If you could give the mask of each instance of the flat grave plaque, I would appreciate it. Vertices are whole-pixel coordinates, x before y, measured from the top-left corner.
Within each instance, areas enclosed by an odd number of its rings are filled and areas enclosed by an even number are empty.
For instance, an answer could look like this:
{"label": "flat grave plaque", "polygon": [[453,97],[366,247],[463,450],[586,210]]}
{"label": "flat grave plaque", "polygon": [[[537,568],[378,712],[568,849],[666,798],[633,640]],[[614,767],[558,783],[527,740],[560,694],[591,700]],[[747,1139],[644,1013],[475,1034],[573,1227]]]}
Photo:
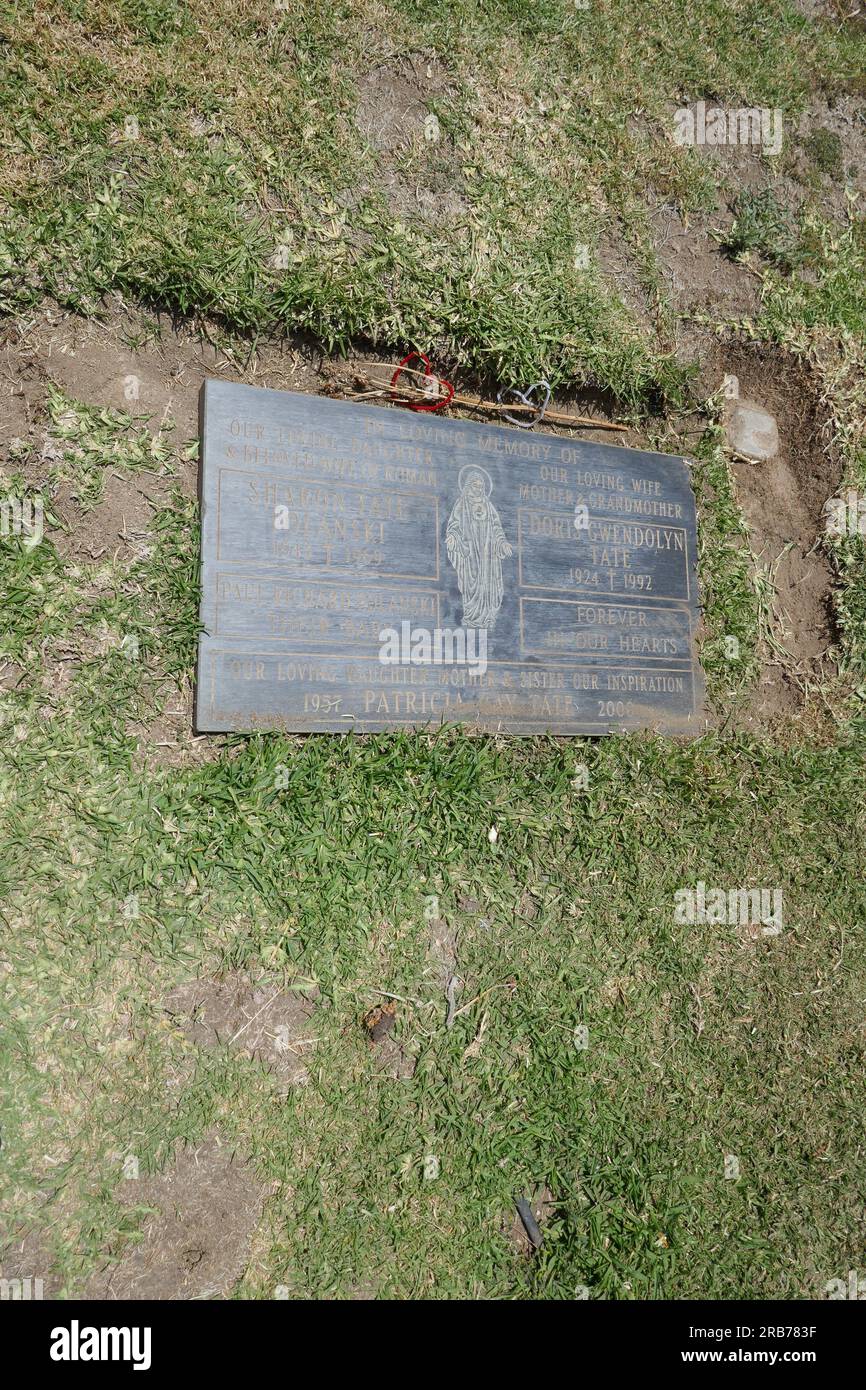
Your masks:
{"label": "flat grave plaque", "polygon": [[693,649],[698,610],[695,507],[686,465],[680,458],[400,409],[386,409],[209,380],[201,400],[202,598],[195,724],[200,731],[367,731],[457,723],[512,734],[594,735],[641,727],[680,735],[700,732],[704,681]]}

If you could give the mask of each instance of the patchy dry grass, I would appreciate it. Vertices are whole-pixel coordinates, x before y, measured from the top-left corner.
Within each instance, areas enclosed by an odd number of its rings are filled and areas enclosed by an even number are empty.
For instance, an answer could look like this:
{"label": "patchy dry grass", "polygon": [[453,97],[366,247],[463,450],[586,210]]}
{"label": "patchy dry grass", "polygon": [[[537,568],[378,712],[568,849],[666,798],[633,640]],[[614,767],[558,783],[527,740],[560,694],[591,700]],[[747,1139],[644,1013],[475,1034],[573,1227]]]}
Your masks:
{"label": "patchy dry grass", "polygon": [[[863,724],[858,719],[866,649],[866,557],[860,536],[831,542],[845,679],[856,689],[817,691],[829,714],[819,731],[795,719],[773,737],[711,734],[688,747],[648,737],[585,741],[466,739],[458,731],[361,739],[213,738],[162,755],[150,732],[189,696],[198,619],[198,511],[186,488],[196,446],[162,423],[60,390],[49,362],[31,396],[37,424],[8,447],[2,485],[47,500],[45,543],[0,545],[3,624],[0,708],[0,986],[2,1006],[4,1242],[35,1229],[59,1288],[78,1293],[96,1277],[133,1281],[149,1204],[203,1146],[237,1190],[238,1244],[218,1291],[242,1297],[444,1297],[803,1298],[858,1264],[862,1252]],[[260,334],[307,331],[326,347],[415,345],[477,384],[549,378],[562,389],[594,388],[649,441],[690,457],[699,510],[705,668],[719,707],[748,694],[770,640],[773,596],[755,565],[720,422],[717,364],[731,342],[777,347],[811,364],[845,486],[864,489],[863,226],[847,152],[859,135],[830,105],[860,101],[863,39],[851,25],[808,21],[787,3],[556,4],[297,4],[71,0],[10,6],[4,25],[9,76],[0,104],[12,154],[0,177],[2,302],[13,324],[30,324],[46,299],[94,315],[118,294],[154,313],[129,332],[133,347],[158,336],[162,311],[195,317],[243,359]],[[813,129],[772,158],[675,146],[672,111],[697,98],[783,108],[787,122],[826,104]],[[690,230],[708,273],[748,279],[756,312],[687,310],[657,240],[658,218]],[[693,883],[782,889],[783,933],[674,920],[674,892]],[[239,977],[268,992],[248,1047],[236,1021],[203,1044],[171,1014],[177,999],[220,999]],[[107,484],[128,488],[154,482],[140,546],[78,546],[60,511],[98,540]],[[517,1196],[543,1204],[545,1241],[534,1256],[510,1237]],[[281,1018],[304,1018],[297,1086],[272,1058]],[[398,1012],[386,1047],[369,1041],[362,1016],[393,994]],[[219,1145],[248,1165],[248,1192]]]}
{"label": "patchy dry grass", "polygon": [[711,0],[697,14],[685,0],[638,10],[623,0],[601,0],[580,11],[562,0],[531,16],[522,2],[481,8],[472,3],[327,5],[98,3],[18,4],[9,27],[4,111],[13,154],[2,187],[7,302],[18,309],[46,291],[64,303],[93,310],[110,289],[183,313],[208,313],[241,330],[309,329],[331,346],[357,339],[432,348],[446,361],[504,377],[601,384],[633,403],[676,392],[679,377],[664,336],[644,332],[599,267],[602,234],[615,233],[631,250],[649,315],[658,314],[659,273],[647,227],[647,201],[669,201],[687,212],[712,205],[726,174],[701,152],[677,148],[672,139],[673,108],[704,93],[798,113],[816,76],[831,91],[843,91],[857,74],[857,40],[844,27],[814,26],[785,5]]}

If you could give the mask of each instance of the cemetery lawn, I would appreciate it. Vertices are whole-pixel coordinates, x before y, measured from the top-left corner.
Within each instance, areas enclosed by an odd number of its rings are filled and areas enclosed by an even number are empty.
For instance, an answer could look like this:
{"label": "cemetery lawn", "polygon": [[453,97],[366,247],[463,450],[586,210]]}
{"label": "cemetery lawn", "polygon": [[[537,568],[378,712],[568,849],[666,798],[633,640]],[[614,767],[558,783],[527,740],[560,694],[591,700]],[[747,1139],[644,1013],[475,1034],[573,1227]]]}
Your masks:
{"label": "cemetery lawn", "polygon": [[[1,442],[4,493],[45,498],[45,541],[0,540],[0,1064],[5,1083],[0,1122],[0,1276],[41,1276],[53,1297],[132,1288],[145,1250],[166,1297],[810,1298],[863,1264],[864,834],[866,555],[862,536],[824,537],[819,509],[833,490],[866,489],[862,172],[863,29],[835,9],[814,20],[783,0],[573,4],[295,5],[70,0],[8,7],[0,113],[13,153],[0,174]],[[711,732],[689,744],[646,736],[590,741],[466,737],[457,730],[360,738],[192,737],[189,723],[199,595],[195,426],[163,417],[161,388],[189,406],[204,372],[291,386],[269,355],[274,334],[286,334],[311,391],[323,384],[313,347],[395,356],[417,345],[471,390],[548,377],[562,402],[584,401],[630,425],[628,441],[688,456],[696,490]],[[827,586],[809,600],[833,616],[827,647],[816,655],[798,621],[807,585],[783,585],[772,517],[724,443],[719,384],[732,369],[773,398],[802,524],[789,541],[825,568]],[[676,147],[669,135],[674,109],[696,98],[782,109],[791,136],[777,158]],[[782,890],[783,932],[674,920],[676,891],[696,885]],[[210,1219],[179,1234],[164,1215],[162,1253],[148,1244],[182,1156],[216,1140],[233,1164],[202,1194]],[[520,1195],[538,1203],[545,1241],[533,1255],[514,1217]],[[394,1030],[372,1044],[362,1019],[394,995]],[[145,382],[138,403],[123,403],[128,371]]]}

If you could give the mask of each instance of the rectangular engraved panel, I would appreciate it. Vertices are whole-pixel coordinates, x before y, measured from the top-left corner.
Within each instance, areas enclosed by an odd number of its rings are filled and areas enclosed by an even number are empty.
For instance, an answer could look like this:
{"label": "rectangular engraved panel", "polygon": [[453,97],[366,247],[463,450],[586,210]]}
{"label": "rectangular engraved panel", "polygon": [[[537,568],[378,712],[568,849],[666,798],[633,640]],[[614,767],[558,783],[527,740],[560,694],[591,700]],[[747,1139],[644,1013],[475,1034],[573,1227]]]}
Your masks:
{"label": "rectangular engraved panel", "polygon": [[593,599],[565,599],[521,596],[521,654],[571,660],[576,654],[593,656],[604,662],[628,660],[637,667],[658,664],[679,668],[690,664],[691,642],[689,609],[672,605],[611,604]]}
{"label": "rectangular engraved panel", "polygon": [[198,730],[368,731],[452,723],[517,734],[597,734],[639,728],[694,735],[702,725],[703,682],[692,644],[698,617],[695,510],[685,462],[678,458],[486,424],[211,381],[203,388],[201,408],[202,602],[196,709]]}

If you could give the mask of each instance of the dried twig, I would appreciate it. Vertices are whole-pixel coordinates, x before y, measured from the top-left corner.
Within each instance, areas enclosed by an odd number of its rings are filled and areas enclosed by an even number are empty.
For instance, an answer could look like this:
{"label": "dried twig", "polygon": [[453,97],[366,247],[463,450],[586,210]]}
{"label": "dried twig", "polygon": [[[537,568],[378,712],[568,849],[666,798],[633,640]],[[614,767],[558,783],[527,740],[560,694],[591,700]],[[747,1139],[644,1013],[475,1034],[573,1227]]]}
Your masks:
{"label": "dried twig", "polygon": [[491,986],[477,995],[461,1007],[455,1010],[452,1016],[452,1021],[471,1008],[484,997],[495,990],[501,988],[508,988],[513,992],[516,988],[516,983],[512,978]]}
{"label": "dried twig", "polygon": [[[408,383],[391,386],[394,367],[386,382],[381,381],[366,371],[354,370],[355,389],[350,398],[356,400],[382,398],[406,402],[427,401],[431,399],[429,391]],[[489,401],[479,397],[463,396],[455,393],[448,404],[492,414],[538,414],[537,406],[507,401]],[[620,424],[589,417],[579,416],[547,410],[542,417],[545,422],[572,428],[591,428],[622,432],[627,432],[628,427]],[[425,374],[404,366],[400,373],[427,380]]]}

